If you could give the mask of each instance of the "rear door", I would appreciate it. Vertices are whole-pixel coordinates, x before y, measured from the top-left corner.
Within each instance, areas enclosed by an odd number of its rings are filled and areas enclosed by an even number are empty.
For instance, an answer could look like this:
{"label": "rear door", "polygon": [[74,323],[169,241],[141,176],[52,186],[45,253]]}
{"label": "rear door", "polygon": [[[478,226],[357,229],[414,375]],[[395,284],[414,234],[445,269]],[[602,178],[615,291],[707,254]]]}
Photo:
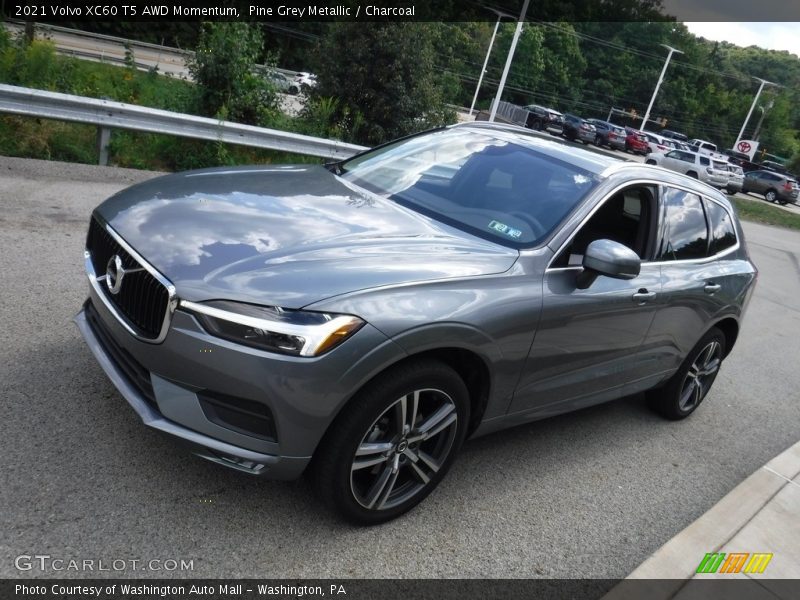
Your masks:
{"label": "rear door", "polygon": [[685,356],[707,329],[713,319],[735,303],[736,295],[741,292],[751,270],[749,263],[737,258],[734,252],[738,245],[732,216],[722,204],[688,191],[664,186],[661,196],[661,224],[655,258],[661,269],[661,302],[643,348],[643,354],[651,356],[662,372],[667,373],[677,369]]}

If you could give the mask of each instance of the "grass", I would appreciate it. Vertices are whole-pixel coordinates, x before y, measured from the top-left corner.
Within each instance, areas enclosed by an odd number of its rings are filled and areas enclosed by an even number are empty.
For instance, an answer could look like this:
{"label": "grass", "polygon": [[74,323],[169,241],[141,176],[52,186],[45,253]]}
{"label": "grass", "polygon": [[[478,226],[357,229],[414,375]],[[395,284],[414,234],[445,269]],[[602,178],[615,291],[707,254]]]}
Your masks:
{"label": "grass", "polygon": [[737,209],[740,218],[764,224],[782,227],[790,229],[800,230],[800,214],[796,214],[771,205],[765,201],[756,199],[743,199],[735,197],[732,199]]}

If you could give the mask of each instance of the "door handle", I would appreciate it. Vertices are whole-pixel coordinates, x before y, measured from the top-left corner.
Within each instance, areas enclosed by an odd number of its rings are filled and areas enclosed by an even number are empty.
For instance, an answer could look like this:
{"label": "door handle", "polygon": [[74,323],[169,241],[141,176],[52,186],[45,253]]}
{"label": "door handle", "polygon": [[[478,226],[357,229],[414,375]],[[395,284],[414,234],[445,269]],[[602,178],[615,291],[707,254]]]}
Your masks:
{"label": "door handle", "polygon": [[649,292],[647,289],[643,288],[637,292],[633,294],[632,299],[637,302],[641,305],[647,303],[648,301],[653,300],[656,296],[656,292]]}
{"label": "door handle", "polygon": [[706,293],[712,295],[721,289],[721,285],[708,282],[704,287],[705,294]]}

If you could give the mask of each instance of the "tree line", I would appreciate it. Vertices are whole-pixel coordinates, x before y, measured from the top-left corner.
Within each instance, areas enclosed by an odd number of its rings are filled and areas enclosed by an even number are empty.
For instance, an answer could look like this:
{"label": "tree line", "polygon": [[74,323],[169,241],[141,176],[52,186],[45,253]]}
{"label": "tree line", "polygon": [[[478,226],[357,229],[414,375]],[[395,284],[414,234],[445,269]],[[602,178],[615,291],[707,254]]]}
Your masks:
{"label": "tree line", "polygon": [[[525,23],[502,99],[519,104],[541,104],[587,117],[605,118],[612,107],[636,111],[640,119],[621,122],[637,126],[646,109],[667,53],[661,43],[678,48],[683,54],[674,55],[650,117],[675,130],[731,148],[759,85],[752,77],[760,77],[783,86],[765,88],[743,137],[752,138],[758,125],[762,149],[786,159],[800,154],[800,58],[790,53],[709,41],[693,35],[683,24],[672,21],[593,22],[589,21],[532,21]],[[495,24],[491,22],[443,23],[215,23],[210,29],[233,27],[257,31],[260,44],[254,59],[286,68],[316,73],[319,83],[312,93],[317,102],[324,100],[329,123],[343,138],[360,143],[375,144],[453,118],[448,105],[469,106]],[[95,27],[108,33],[192,49],[202,44],[210,28],[196,23],[95,23]],[[499,27],[478,101],[478,108],[486,108],[494,96],[514,30],[514,22],[502,22]],[[656,123],[648,123],[648,129],[658,130]]]}

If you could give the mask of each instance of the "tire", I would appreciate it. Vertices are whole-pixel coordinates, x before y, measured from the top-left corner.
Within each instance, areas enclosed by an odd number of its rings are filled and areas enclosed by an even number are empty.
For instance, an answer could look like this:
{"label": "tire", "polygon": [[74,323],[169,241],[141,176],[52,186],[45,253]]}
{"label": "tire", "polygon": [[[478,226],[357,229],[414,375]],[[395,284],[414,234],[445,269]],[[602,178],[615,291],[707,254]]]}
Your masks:
{"label": "tire", "polygon": [[773,190],[769,189],[765,194],[765,197],[768,202],[775,202],[777,198],[777,193]]}
{"label": "tire", "polygon": [[595,146],[600,147],[603,145],[601,136],[597,135],[598,136],[595,136],[594,142]]}
{"label": "tire", "polygon": [[692,414],[703,401],[717,376],[725,355],[726,339],[723,333],[715,327],[705,334],[690,352],[676,373],[662,387],[649,391],[647,395],[651,407],[667,419],[674,420],[681,420]]}
{"label": "tire", "polygon": [[648,159],[647,161],[646,159],[646,164],[653,165],[657,165],[657,163],[656,161],[652,159]]}
{"label": "tire", "polygon": [[698,177],[697,173],[693,171],[690,171],[686,173],[686,175],[693,178],[698,179]]}
{"label": "tire", "polygon": [[312,475],[318,495],[333,511],[350,522],[363,525],[373,525],[391,520],[410,510],[432,492],[445,475],[464,439],[469,418],[469,399],[466,385],[454,370],[439,361],[421,360],[401,365],[379,376],[358,393],[339,415],[316,451],[312,467]]}

